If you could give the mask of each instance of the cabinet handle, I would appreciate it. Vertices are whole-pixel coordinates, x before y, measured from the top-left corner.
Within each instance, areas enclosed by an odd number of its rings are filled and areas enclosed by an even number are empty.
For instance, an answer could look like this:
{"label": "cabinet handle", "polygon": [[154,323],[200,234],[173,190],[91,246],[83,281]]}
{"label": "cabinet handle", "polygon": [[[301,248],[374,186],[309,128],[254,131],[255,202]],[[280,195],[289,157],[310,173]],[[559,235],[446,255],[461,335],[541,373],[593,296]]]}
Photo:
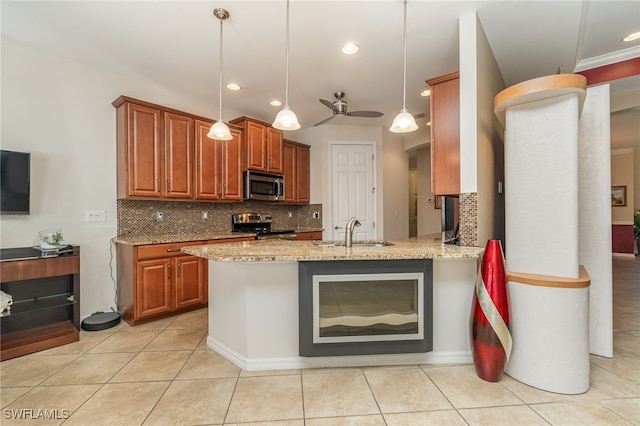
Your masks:
{"label": "cabinet handle", "polygon": [[158,190],[160,190],[161,184],[161,179],[159,178],[158,177],[157,182]]}
{"label": "cabinet handle", "polygon": [[170,179],[167,179],[167,192],[171,191],[170,190]]}
{"label": "cabinet handle", "polygon": [[223,184],[223,195],[227,193],[227,185],[225,184]]}
{"label": "cabinet handle", "polygon": [[177,277],[180,278],[181,274],[181,263],[178,263],[177,268],[178,266],[177,273]]}
{"label": "cabinet handle", "polygon": [[167,278],[171,278],[171,265],[169,264],[167,264]]}
{"label": "cabinet handle", "polygon": [[166,252],[179,252],[180,250],[180,248],[176,248],[178,249],[166,249]]}
{"label": "cabinet handle", "polygon": [[221,184],[217,183],[216,192],[218,194],[220,194],[220,185]]}

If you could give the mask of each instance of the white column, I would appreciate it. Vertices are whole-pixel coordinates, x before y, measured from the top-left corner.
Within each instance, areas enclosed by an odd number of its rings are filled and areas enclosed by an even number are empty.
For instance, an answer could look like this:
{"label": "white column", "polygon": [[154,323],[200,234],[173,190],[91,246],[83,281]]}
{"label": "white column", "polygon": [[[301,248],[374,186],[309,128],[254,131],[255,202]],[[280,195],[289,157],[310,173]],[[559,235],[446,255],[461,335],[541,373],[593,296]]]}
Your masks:
{"label": "white column", "polygon": [[583,76],[559,74],[523,82],[501,92],[494,99],[495,111],[505,130],[505,243],[513,350],[505,372],[516,380],[547,391],[572,394],[582,393],[589,389],[589,274],[579,266],[579,121],[586,92],[586,80]]}

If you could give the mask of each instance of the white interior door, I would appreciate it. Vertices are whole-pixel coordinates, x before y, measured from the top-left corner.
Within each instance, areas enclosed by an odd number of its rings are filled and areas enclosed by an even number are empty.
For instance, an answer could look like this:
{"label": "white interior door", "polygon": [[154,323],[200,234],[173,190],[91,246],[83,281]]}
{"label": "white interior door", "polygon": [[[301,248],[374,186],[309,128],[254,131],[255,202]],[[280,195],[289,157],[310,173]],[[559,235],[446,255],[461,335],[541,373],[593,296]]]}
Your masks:
{"label": "white interior door", "polygon": [[374,148],[373,144],[334,144],[331,149],[332,153],[332,223],[334,240],[345,240],[345,227],[351,217],[355,217],[362,225],[354,229],[353,240],[369,240],[376,239],[375,220],[375,195],[373,157]]}

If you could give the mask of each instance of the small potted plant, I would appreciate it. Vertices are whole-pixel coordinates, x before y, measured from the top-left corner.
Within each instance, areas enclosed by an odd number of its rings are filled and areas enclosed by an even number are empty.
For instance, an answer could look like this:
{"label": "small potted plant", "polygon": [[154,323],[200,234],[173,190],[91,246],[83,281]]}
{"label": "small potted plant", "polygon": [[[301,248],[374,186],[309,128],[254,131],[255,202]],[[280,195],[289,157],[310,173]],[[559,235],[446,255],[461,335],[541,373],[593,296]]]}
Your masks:
{"label": "small potted plant", "polygon": [[64,245],[63,237],[60,229],[53,229],[49,230],[44,230],[39,232],[40,246],[44,249],[49,249],[58,248]]}

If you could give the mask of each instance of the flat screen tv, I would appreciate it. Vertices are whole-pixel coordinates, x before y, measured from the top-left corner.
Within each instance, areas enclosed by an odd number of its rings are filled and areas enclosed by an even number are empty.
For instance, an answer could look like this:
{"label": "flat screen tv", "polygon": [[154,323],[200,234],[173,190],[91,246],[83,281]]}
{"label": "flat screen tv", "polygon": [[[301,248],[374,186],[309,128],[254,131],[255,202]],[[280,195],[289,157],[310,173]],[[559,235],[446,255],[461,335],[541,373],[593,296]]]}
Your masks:
{"label": "flat screen tv", "polygon": [[30,153],[0,150],[0,214],[7,215],[30,215]]}

